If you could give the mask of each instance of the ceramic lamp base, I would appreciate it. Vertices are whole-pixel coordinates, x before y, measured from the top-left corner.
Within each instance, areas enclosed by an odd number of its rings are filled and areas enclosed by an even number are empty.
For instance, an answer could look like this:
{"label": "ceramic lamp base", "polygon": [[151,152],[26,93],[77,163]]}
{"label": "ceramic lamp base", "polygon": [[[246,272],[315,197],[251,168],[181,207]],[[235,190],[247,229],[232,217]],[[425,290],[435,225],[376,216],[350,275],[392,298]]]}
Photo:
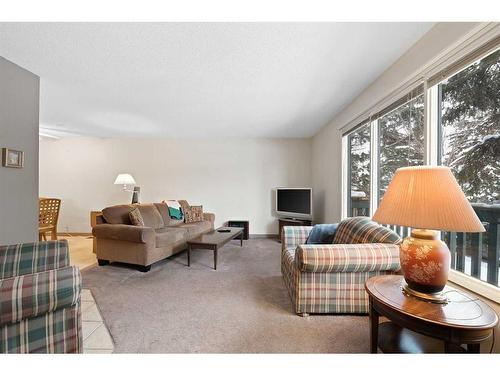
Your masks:
{"label": "ceramic lamp base", "polygon": [[433,230],[413,229],[410,237],[404,239],[400,247],[400,261],[406,284],[403,288],[405,292],[411,295],[424,300],[437,303],[446,303],[446,299],[442,293],[447,282],[451,259],[449,250],[445,243],[440,240],[437,232]]}
{"label": "ceramic lamp base", "polygon": [[402,288],[403,293],[410,295],[422,300],[429,302],[443,304],[449,303],[447,298],[443,292],[431,293],[425,293],[414,290],[409,287],[405,282]]}

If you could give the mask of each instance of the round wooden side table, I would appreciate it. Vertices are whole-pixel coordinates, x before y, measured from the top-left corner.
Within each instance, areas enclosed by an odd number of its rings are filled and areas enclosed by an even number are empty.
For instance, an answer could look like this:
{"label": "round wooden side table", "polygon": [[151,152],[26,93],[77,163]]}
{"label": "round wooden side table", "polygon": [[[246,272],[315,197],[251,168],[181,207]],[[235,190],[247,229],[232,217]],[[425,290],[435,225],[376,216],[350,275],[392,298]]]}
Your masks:
{"label": "round wooden side table", "polygon": [[[365,289],[369,295],[370,307],[370,331],[371,353],[377,353],[377,346],[384,353],[458,353],[463,352],[480,353],[480,343],[489,338],[498,323],[498,318],[495,312],[484,302],[467,294],[447,286],[444,291],[449,302],[445,304],[430,303],[404,293],[402,289],[404,281],[403,277],[399,275],[374,276],[365,282]],[[379,323],[379,316],[386,317],[390,322]],[[467,349],[461,346],[466,343]]]}

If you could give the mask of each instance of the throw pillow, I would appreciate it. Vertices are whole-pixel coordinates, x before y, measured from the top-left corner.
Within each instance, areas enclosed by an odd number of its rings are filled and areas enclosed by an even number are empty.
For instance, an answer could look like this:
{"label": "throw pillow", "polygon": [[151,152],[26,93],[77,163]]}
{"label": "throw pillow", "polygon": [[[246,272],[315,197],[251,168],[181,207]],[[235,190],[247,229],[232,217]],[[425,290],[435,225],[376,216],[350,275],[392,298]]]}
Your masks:
{"label": "throw pillow", "polygon": [[185,212],[185,223],[190,223],[203,221],[204,220],[203,215],[203,207],[201,206],[190,206],[189,210]]}
{"label": "throw pillow", "polygon": [[169,212],[170,218],[178,220],[182,220],[183,218],[182,209],[181,211],[181,206],[177,200],[167,200],[165,202],[169,208]]}
{"label": "throw pillow", "polygon": [[190,209],[190,207],[189,203],[185,200],[178,200],[179,205],[180,204],[183,215]]}
{"label": "throw pillow", "polygon": [[306,241],[306,244],[332,244],[335,234],[337,230],[338,224],[316,224],[312,229]]}
{"label": "throw pillow", "polygon": [[129,212],[129,217],[132,224],[132,225],[145,227],[143,226],[145,226],[143,218],[141,213],[138,208],[136,208]]}

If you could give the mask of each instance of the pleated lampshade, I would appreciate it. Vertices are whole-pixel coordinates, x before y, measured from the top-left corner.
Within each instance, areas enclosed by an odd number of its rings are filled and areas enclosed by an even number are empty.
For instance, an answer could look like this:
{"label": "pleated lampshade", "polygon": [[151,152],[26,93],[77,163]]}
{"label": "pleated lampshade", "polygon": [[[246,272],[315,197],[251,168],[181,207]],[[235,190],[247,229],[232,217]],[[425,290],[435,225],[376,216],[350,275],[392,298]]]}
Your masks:
{"label": "pleated lampshade", "polygon": [[460,232],[481,232],[486,231],[461,189],[451,171],[448,167],[438,166],[401,167],[396,171],[380,204],[372,219],[379,223],[405,226],[413,228]]}

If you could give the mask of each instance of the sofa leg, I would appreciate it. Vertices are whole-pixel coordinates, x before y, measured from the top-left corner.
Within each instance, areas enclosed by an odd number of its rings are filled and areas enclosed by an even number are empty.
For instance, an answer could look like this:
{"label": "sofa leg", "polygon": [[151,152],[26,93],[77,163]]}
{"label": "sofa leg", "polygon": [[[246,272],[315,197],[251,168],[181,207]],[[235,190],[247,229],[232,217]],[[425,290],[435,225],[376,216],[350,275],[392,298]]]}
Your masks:
{"label": "sofa leg", "polygon": [[140,266],[142,265],[138,266],[138,270],[141,272],[146,273],[144,272],[149,272],[151,268],[151,265],[145,266]]}
{"label": "sofa leg", "polygon": [[109,265],[109,261],[107,260],[102,259],[98,259],[98,265],[100,266],[104,266]]}
{"label": "sofa leg", "polygon": [[299,316],[304,317],[309,317],[309,313],[298,313]]}

